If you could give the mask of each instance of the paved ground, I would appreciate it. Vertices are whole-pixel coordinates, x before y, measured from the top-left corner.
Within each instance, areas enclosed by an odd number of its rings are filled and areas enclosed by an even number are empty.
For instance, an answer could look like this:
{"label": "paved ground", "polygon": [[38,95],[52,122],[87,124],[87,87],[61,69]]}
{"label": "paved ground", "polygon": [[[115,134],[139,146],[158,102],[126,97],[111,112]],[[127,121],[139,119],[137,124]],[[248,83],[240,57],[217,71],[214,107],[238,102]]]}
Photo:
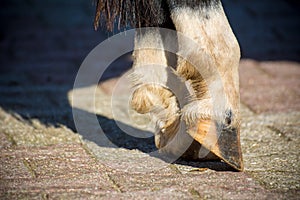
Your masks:
{"label": "paved ground", "polygon": [[[124,133],[116,124],[133,134],[138,132],[147,138],[149,132],[140,130],[143,120],[135,118],[139,125],[132,124],[126,116],[125,90],[121,90],[124,86],[117,77],[131,65],[127,56],[115,64],[106,72],[100,85],[89,85],[85,87],[73,89],[74,79],[81,63],[87,54],[102,40],[106,38],[106,34],[92,31],[93,6],[88,0],[69,1],[63,0],[40,1],[36,0],[8,1],[1,1],[0,67],[0,199],[161,199],[298,199],[300,194],[300,168],[299,164],[300,130],[300,71],[299,18],[297,1],[277,1],[269,5],[261,1],[241,2],[230,0],[224,1],[225,10],[230,12],[229,18],[241,44],[244,57],[240,64],[242,113],[243,120],[241,134],[245,165],[245,172],[218,171],[223,167],[223,163],[197,163],[181,161],[170,165],[148,153],[155,150],[152,138],[142,139]],[[71,94],[77,93],[83,95],[96,88],[96,111],[86,98],[74,111],[82,114],[84,120],[89,119],[95,112],[105,134],[94,124],[79,132],[75,131],[72,114],[72,106]],[[115,100],[116,105],[113,113],[110,107],[111,91],[116,86],[121,88]],[[116,147],[102,140],[109,137]],[[117,122],[112,120],[113,114]]]}

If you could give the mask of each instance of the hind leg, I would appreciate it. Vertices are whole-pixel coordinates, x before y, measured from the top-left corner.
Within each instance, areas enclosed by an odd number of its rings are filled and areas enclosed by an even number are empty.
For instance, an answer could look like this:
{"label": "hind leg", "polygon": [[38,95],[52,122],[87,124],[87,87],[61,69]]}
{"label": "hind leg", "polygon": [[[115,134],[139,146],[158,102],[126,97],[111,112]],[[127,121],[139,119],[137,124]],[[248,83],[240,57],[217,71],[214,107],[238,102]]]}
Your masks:
{"label": "hind leg", "polygon": [[155,143],[158,148],[162,148],[173,138],[177,131],[179,123],[180,111],[177,100],[173,92],[167,87],[170,76],[170,71],[166,54],[163,47],[163,42],[160,34],[157,29],[149,29],[145,30],[137,31],[135,41],[134,61],[132,79],[135,88],[136,88],[132,96],[131,105],[133,109],[142,114],[150,113],[152,119],[156,124],[157,130],[155,136]]}

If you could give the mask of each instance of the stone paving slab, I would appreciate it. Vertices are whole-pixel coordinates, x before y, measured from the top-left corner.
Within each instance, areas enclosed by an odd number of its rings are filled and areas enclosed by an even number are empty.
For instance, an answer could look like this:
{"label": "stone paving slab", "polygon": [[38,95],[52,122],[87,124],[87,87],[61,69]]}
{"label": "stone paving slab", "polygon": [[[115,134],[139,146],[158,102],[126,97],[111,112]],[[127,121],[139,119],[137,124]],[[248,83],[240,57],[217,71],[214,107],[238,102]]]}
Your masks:
{"label": "stone paving slab", "polygon": [[270,115],[262,115],[245,118],[243,120],[241,132],[242,144],[244,152],[244,157],[246,170],[250,173],[262,184],[266,187],[272,189],[276,189],[286,191],[295,189],[299,190],[300,185],[299,146],[299,131],[295,134],[285,134],[273,129],[274,123],[278,127],[285,127],[285,124],[289,124],[297,129],[299,125],[299,112],[295,113],[289,113],[277,115],[276,114]]}
{"label": "stone paving slab", "polygon": [[43,194],[71,192],[84,193],[89,193],[94,192],[99,193],[104,193],[107,191],[115,191],[112,181],[111,183],[107,174],[109,170],[95,160],[85,149],[81,144],[76,144],[72,145],[59,145],[40,147],[18,147],[6,149],[1,149],[0,161],[1,165],[0,173],[1,177],[0,186],[1,195],[6,198],[21,195],[29,197],[35,193],[37,195]]}
{"label": "stone paving slab", "polygon": [[49,126],[42,124],[39,120],[35,119],[28,121],[25,120],[21,117],[17,115],[12,115],[7,113],[0,107],[0,118],[2,119],[0,122],[0,127],[1,135],[6,135],[6,141],[8,140],[15,145],[25,145],[40,146],[56,144],[79,143],[80,141],[80,135],[74,134],[71,130],[64,126],[59,127]]}
{"label": "stone paving slab", "polygon": [[147,179],[144,178],[145,174],[134,174],[128,177],[128,174],[117,174],[112,176],[112,179],[117,183],[123,187],[119,188],[124,191],[138,191],[142,189],[146,189],[151,191],[162,190],[169,187],[192,194],[197,194],[200,198],[219,199],[252,199],[259,198],[276,197],[276,196],[267,191],[253,181],[253,179],[242,173],[218,172],[208,170],[201,173],[196,171],[185,174],[162,175],[158,172],[147,174]]}
{"label": "stone paving slab", "polygon": [[[277,112],[300,111],[300,67],[299,63],[285,62],[258,62],[251,60],[242,60],[240,67],[240,75],[241,97],[241,101],[247,105],[252,110],[257,113],[262,113],[267,112],[271,113]],[[274,69],[270,68],[274,66]]]}

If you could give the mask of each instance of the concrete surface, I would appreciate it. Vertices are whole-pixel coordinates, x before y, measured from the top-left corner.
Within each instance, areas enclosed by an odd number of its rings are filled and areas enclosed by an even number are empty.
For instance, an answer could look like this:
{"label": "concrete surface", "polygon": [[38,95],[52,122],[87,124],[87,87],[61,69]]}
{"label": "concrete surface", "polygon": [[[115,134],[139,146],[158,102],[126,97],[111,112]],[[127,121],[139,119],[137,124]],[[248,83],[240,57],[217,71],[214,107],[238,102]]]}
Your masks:
{"label": "concrete surface", "polygon": [[[246,2],[230,0],[224,1],[225,9],[229,14],[229,18],[241,44],[244,57],[240,65],[240,78],[242,109],[242,124],[241,137],[245,166],[245,172],[235,172],[223,170],[224,164],[220,162],[203,163],[180,161],[170,164],[150,154],[155,150],[152,136],[149,139],[149,130],[144,131],[140,129],[145,120],[134,115],[137,124],[132,124],[127,117],[126,91],[120,92],[115,99],[114,112],[118,114],[115,122],[111,108],[111,92],[116,87],[126,87],[119,83],[117,78],[131,66],[127,56],[115,63],[108,69],[99,85],[92,85],[82,88],[73,88],[74,80],[78,69],[85,56],[101,41],[107,38],[108,34],[92,31],[93,6],[91,2],[84,0],[73,1],[57,0],[46,1],[30,0],[1,1],[0,72],[0,199],[7,199],[240,199],[299,199],[300,191],[300,168],[299,164],[300,130],[300,87],[299,14],[297,1],[277,1],[270,5],[257,0]],[[77,132],[74,125],[70,95],[75,92],[83,94],[91,89],[96,89],[96,110],[84,101],[76,111],[81,112],[85,120],[96,114],[105,135],[92,123],[84,132]],[[132,135],[125,134],[117,125],[129,131]],[[103,142],[102,138],[109,138],[111,142]],[[138,132],[146,138],[135,137]]]}

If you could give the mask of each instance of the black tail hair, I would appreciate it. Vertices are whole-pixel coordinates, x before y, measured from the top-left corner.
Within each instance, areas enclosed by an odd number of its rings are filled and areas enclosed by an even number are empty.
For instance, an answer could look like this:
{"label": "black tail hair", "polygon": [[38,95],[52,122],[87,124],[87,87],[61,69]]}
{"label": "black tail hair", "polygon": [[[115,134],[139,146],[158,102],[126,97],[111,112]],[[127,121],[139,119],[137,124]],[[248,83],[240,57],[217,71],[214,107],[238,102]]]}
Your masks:
{"label": "black tail hair", "polygon": [[118,20],[117,25],[118,23],[118,28],[122,27],[126,27],[129,25],[133,27],[156,26],[163,23],[165,16],[165,12],[167,4],[166,5],[165,0],[96,0],[96,12],[94,22],[94,27],[96,31],[100,25],[107,28],[110,32],[113,30],[116,20]]}

